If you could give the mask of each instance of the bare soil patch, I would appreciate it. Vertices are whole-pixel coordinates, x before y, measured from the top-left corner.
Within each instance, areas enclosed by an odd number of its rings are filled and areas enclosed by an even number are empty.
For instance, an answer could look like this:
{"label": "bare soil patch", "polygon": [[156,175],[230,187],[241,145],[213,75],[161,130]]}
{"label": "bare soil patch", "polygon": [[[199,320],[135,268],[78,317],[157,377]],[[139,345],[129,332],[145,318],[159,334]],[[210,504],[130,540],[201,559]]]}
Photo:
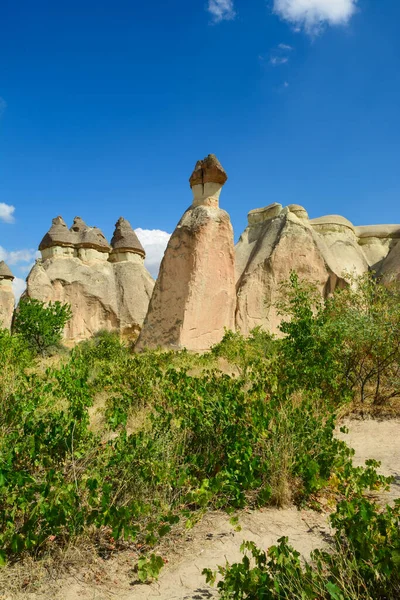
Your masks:
{"label": "bare soil patch", "polygon": [[[0,590],[6,588],[8,592],[0,592],[0,600],[78,600],[82,599],[105,600],[116,598],[123,600],[203,600],[217,597],[215,590],[207,586],[201,573],[204,567],[215,568],[220,564],[240,560],[240,546],[243,540],[252,540],[265,549],[282,536],[288,536],[292,545],[306,557],[313,548],[323,546],[330,532],[326,514],[292,508],[279,510],[269,508],[257,511],[245,511],[239,514],[240,531],[235,531],[229,522],[230,517],[221,512],[210,512],[191,530],[176,532],[162,552],[166,564],[158,581],[150,585],[138,585],[133,569],[137,556],[134,552],[126,551],[106,560],[95,556],[88,557],[79,550],[69,549],[71,554],[59,576],[54,565],[52,569],[32,564],[29,572],[29,564],[19,568],[8,569],[8,587],[5,573],[0,574]],[[395,482],[390,491],[383,499],[388,502],[400,496],[400,419],[380,421],[372,420],[345,420],[350,434],[337,434],[355,449],[355,464],[363,464],[370,457],[382,462],[381,473],[394,476]],[[29,584],[23,592],[17,579],[34,575],[36,569],[37,584]],[[65,566],[69,571],[65,577]]]}

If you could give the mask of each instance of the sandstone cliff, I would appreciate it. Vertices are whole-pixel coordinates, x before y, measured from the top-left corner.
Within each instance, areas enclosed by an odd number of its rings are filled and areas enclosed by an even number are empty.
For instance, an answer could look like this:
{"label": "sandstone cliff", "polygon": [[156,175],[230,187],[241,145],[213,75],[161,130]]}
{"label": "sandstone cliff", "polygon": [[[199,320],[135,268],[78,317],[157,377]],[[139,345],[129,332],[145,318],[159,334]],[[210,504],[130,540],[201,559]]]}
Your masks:
{"label": "sandstone cliff", "polygon": [[0,329],[4,328],[10,330],[14,311],[15,300],[12,285],[14,277],[9,268],[4,261],[0,261]]}
{"label": "sandstone cliff", "polygon": [[310,220],[305,209],[298,205],[290,205],[284,209],[280,204],[273,204],[264,208],[251,211],[248,216],[248,225],[236,246],[236,283],[237,291],[236,328],[246,335],[255,325],[276,333],[280,320],[275,304],[279,298],[280,282],[287,280],[292,270],[296,271],[300,277],[315,283],[323,296],[348,283],[348,274],[360,275],[373,268],[387,279],[400,276],[400,245],[397,249],[396,243],[400,236],[400,226],[376,226],[354,227],[350,221],[338,215],[330,215]]}
{"label": "sandstone cliff", "polygon": [[147,315],[136,348],[140,350],[147,347],[182,348],[199,351],[206,350],[223,338],[224,328],[234,329],[235,289],[233,233],[229,215],[219,208],[219,198],[222,187],[227,179],[226,173],[214,155],[210,155],[203,160],[198,162],[190,179],[193,196],[193,204],[184,214],[171,237],[164,256]]}
{"label": "sandstone cliff", "polygon": [[88,227],[81,218],[76,217],[70,230],[60,216],[53,220],[52,226],[41,242],[39,248],[43,257],[37,261],[27,278],[27,289],[25,295],[45,302],[54,301],[68,302],[71,306],[73,315],[64,332],[66,341],[75,342],[88,338],[101,329],[114,330],[127,337],[136,337],[143,323],[154,284],[153,280],[144,266],[144,251],[128,221],[121,218],[117,221],[111,247],[98,227]]}

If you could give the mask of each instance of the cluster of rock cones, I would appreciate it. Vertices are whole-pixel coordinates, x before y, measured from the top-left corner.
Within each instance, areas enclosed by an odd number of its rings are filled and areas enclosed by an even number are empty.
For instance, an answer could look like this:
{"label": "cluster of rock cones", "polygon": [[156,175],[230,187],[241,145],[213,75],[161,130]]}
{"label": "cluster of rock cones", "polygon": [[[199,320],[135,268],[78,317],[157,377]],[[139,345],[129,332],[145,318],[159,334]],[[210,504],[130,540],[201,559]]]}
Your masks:
{"label": "cluster of rock cones", "polygon": [[[351,222],[337,214],[310,220],[303,206],[293,204],[286,207],[276,203],[249,212],[247,226],[235,248],[231,223],[228,213],[219,208],[219,196],[228,176],[215,156],[210,155],[197,163],[189,181],[193,195],[192,205],[183,215],[170,239],[155,284],[144,265],[145,252],[128,221],[119,218],[110,246],[99,228],[89,227],[77,216],[70,230],[61,217],[57,217],[38,247],[42,255],[28,275],[25,295],[45,301],[58,300],[71,303],[73,316],[65,331],[65,338],[73,342],[88,338],[100,329],[117,330],[122,336],[135,337],[140,333],[136,346],[138,350],[158,347],[204,351],[220,341],[226,329],[236,329],[247,335],[255,325],[276,333],[280,320],[275,307],[279,295],[280,285],[294,269],[299,276],[315,283],[325,298],[337,288],[348,285],[350,275],[359,275],[374,269],[385,284],[400,277],[400,225],[353,226]],[[12,275],[4,263],[0,263],[0,318],[6,327],[10,325],[14,302],[10,299]]]}

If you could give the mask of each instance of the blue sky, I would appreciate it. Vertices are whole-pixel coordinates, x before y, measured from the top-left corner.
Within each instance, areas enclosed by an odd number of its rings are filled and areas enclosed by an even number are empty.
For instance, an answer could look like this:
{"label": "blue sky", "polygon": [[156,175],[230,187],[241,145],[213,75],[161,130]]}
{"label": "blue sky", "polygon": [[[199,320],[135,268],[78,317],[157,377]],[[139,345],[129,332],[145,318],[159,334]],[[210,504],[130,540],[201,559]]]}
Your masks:
{"label": "blue sky", "polygon": [[153,273],[168,236],[191,200],[188,178],[196,161],[211,152],[216,154],[230,176],[221,196],[221,206],[231,214],[236,240],[245,226],[247,211],[274,202],[304,204],[311,217],[334,213],[346,216],[356,224],[400,222],[400,38],[398,31],[400,4],[397,0],[150,0],[78,1],[2,0],[0,14],[0,252],[19,279],[25,277],[36,248],[54,216],[60,214],[70,223],[76,214],[111,237],[115,221],[122,215],[139,229],[150,254]]}

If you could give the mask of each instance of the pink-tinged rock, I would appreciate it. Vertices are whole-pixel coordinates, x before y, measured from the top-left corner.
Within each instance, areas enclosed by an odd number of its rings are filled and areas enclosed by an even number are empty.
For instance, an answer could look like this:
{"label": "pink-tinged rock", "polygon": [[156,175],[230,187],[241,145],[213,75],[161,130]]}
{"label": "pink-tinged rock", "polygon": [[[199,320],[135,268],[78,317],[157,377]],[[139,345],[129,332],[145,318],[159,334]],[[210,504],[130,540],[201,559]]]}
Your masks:
{"label": "pink-tinged rock", "polygon": [[176,349],[184,348],[194,351],[205,351],[223,338],[225,328],[234,329],[235,292],[234,253],[233,232],[229,215],[218,207],[218,200],[222,187],[227,178],[220,164],[214,156],[210,155],[203,161],[199,161],[190,180],[194,197],[192,206],[185,212],[171,237],[165,253],[144,324],[136,348],[139,350],[158,347]]}

